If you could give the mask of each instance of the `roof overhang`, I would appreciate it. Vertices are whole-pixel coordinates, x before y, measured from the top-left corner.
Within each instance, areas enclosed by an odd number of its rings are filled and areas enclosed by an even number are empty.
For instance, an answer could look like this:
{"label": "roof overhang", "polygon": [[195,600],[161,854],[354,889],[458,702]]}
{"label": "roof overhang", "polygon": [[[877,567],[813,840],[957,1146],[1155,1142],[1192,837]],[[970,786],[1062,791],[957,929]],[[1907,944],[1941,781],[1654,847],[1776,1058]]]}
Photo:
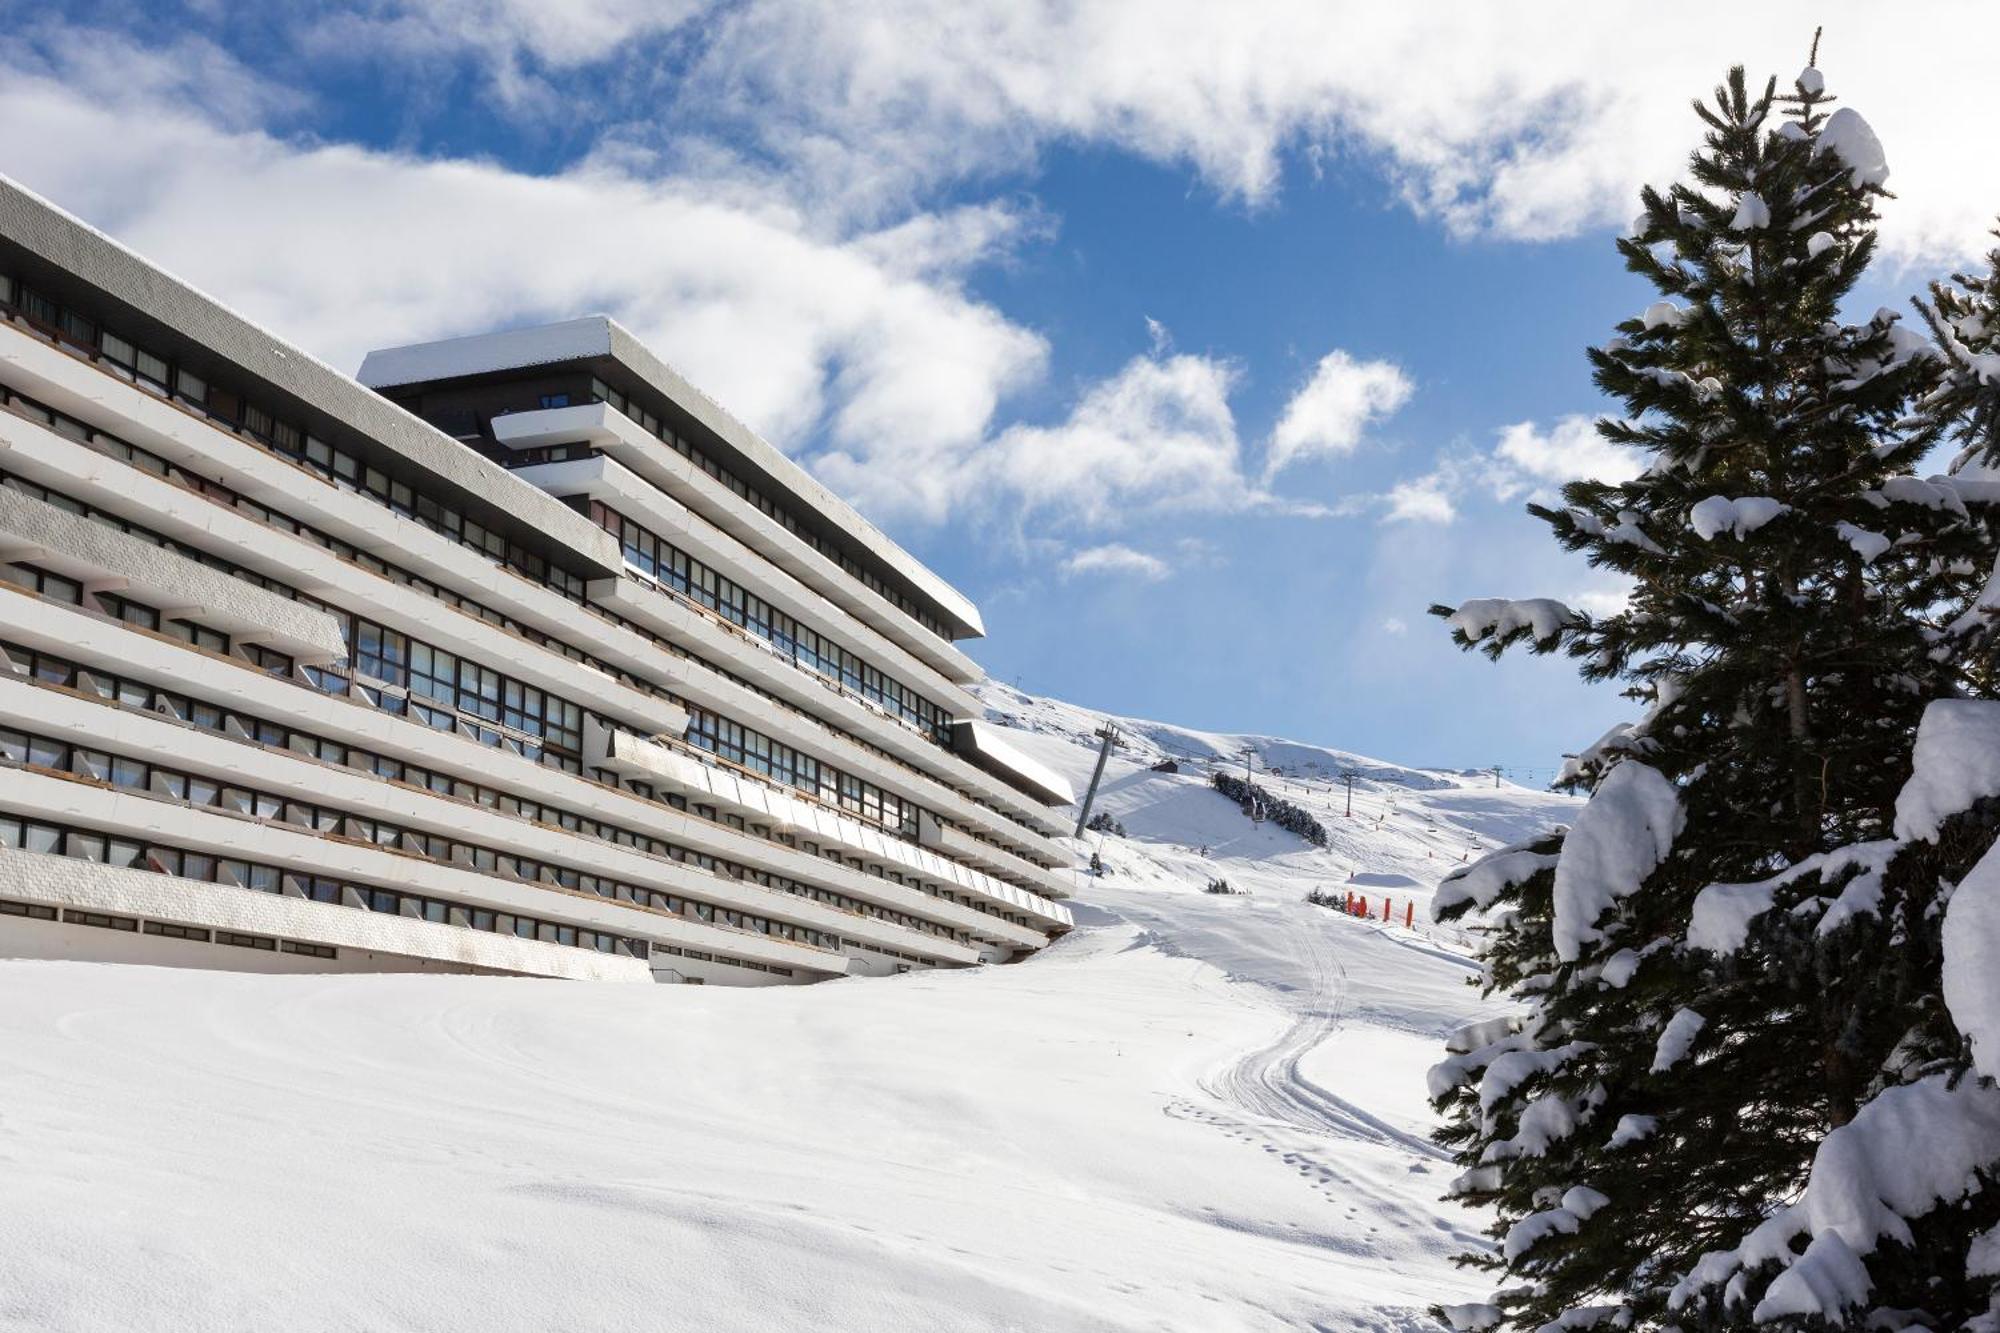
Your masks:
{"label": "roof overhang", "polygon": [[1045,805],[1054,806],[1074,805],[1076,799],[1071,784],[1057,772],[1023,753],[1003,737],[1002,729],[981,720],[961,720],[953,724],[954,748],[987,771]]}

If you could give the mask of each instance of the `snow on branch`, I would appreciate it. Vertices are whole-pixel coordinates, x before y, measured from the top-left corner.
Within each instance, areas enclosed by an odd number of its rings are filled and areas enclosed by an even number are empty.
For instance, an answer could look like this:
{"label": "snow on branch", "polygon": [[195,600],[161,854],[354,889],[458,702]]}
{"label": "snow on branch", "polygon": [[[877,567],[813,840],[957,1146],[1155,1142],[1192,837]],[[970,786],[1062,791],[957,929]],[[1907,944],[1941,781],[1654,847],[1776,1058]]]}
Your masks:
{"label": "snow on branch", "polygon": [[1685,1058],[1698,1034],[1707,1024],[1704,1015],[1684,1006],[1676,1012],[1666,1025],[1657,1041],[1650,1072],[1659,1073],[1668,1071]]}
{"label": "snow on branch", "polygon": [[1990,1078],[2000,1071],[2000,860],[1991,849],[1953,890],[1942,926],[1942,989],[1946,1007],[1956,1027],[1967,1038],[1976,1070]]}
{"label": "snow on branch", "polygon": [[1852,108],[1841,108],[1834,111],[1820,131],[1816,152],[1833,152],[1840,161],[1850,168],[1850,180],[1856,186],[1881,186],[1889,176],[1885,147],[1866,119]]}
{"label": "snow on branch", "polygon": [[1926,707],[1918,728],[1913,757],[1913,773],[1897,797],[1894,833],[1906,841],[1934,839],[1945,819],[1968,810],[1981,799],[2000,794],[2000,703],[1965,700],[1936,700]]}
{"label": "snow on branch", "polygon": [[1656,769],[1635,760],[1622,761],[1610,770],[1576,819],[1555,869],[1553,941],[1558,958],[1576,962],[1585,944],[1605,938],[1596,924],[1618,901],[1632,893],[1665,860],[1686,819],[1675,786]]}
{"label": "snow on branch", "polygon": [[1873,914],[1880,905],[1883,876],[1893,856],[1908,844],[1894,838],[1865,842],[1810,856],[1762,882],[1711,884],[1696,896],[1686,940],[1690,947],[1721,955],[1739,952],[1746,944],[1753,922],[1774,907],[1778,889],[1816,873],[1825,881],[1851,869],[1856,872],[1821,917],[1815,933],[1824,935],[1860,916]]}
{"label": "snow on branch", "polygon": [[1689,526],[1703,541],[1711,541],[1724,532],[1741,540],[1781,515],[1790,511],[1790,507],[1770,497],[1747,497],[1736,499],[1724,496],[1711,496],[1696,503],[1689,511]]}
{"label": "snow on branch", "polygon": [[1541,842],[1513,844],[1489,853],[1476,862],[1447,876],[1434,894],[1431,911],[1434,919],[1444,921],[1470,908],[1483,910],[1491,906],[1504,893],[1556,864],[1558,855],[1531,850]]}
{"label": "snow on branch", "polygon": [[[1907,1246],[1915,1242],[1908,1222],[1964,1197],[1977,1186],[1978,1174],[2000,1158],[2000,1091],[1975,1079],[1934,1074],[1909,1084],[1890,1087],[1863,1106],[1848,1124],[1833,1129],[1818,1146],[1803,1195],[1756,1227],[1737,1249],[1709,1252],[1673,1289],[1668,1307],[1679,1310],[1704,1289],[1726,1282],[1739,1271],[1776,1262],[1785,1267],[1753,1310],[1752,1318],[1759,1323],[1803,1315],[1832,1319],[1866,1299],[1873,1285],[1862,1261],[1885,1239]],[[1793,1249],[1800,1238],[1810,1242],[1802,1255]]]}
{"label": "snow on branch", "polygon": [[1447,623],[1468,641],[1476,643],[1490,635],[1498,643],[1504,643],[1525,633],[1539,644],[1553,641],[1568,627],[1583,621],[1584,617],[1561,602],[1546,598],[1523,599],[1483,598],[1464,602],[1448,616]]}

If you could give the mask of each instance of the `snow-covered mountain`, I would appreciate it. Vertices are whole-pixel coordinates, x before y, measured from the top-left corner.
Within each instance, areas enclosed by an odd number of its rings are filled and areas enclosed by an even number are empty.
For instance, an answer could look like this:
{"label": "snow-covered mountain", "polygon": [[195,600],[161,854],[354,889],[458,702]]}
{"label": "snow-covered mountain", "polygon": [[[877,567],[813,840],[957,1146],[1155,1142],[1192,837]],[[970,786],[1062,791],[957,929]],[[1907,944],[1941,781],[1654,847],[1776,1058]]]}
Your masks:
{"label": "snow-covered mountain", "polygon": [[[1478,776],[1413,769],[1315,746],[1118,719],[1130,742],[1110,760],[1098,802],[1126,831],[1086,837],[1111,873],[1078,877],[1078,930],[1020,965],[797,988],[589,987],[495,978],[236,975],[64,963],[0,962],[0,1133],[8,1206],[0,1211],[0,1286],[9,1325],[42,1329],[489,1329],[494,1327],[947,1330],[1416,1330],[1426,1305],[1484,1294],[1448,1257],[1473,1241],[1479,1219],[1438,1201],[1451,1170],[1431,1144],[1423,1075],[1446,1029],[1485,1012],[1454,942],[1422,928],[1421,901],[1467,853],[1565,819],[1575,803]],[[1105,716],[992,685],[985,697],[1020,747],[1085,787]],[[1325,849],[1249,817],[1206,783],[1249,743],[1258,785],[1305,808],[1330,831]],[[1397,903],[1392,926],[1305,904],[1309,889],[1346,887]],[[1332,772],[1360,768],[1351,819]],[[1247,893],[1204,893],[1213,878]],[[1414,897],[1419,929],[1400,925]]]}
{"label": "snow-covered mountain", "polygon": [[[1092,813],[1107,813],[1127,830],[1125,839],[1087,835],[1084,844],[1117,867],[1123,855],[1125,876],[1164,886],[1224,876],[1234,887],[1300,896],[1312,885],[1345,884],[1391,892],[1401,921],[1405,896],[1419,899],[1420,912],[1440,878],[1479,853],[1567,821],[1577,801],[1496,779],[1491,773],[1413,768],[1326,746],[1264,736],[1206,732],[1150,721],[1109,715],[988,682],[979,691],[992,720],[1013,729],[1015,746],[1067,776],[1080,797],[1088,785],[1106,723],[1115,725],[1121,738],[1107,766]],[[1303,808],[1329,832],[1327,847],[1315,848],[1270,822],[1254,824],[1209,785],[1213,772],[1243,776],[1248,749],[1250,779],[1266,793]],[[1193,863],[1182,853],[1206,848],[1208,855]],[[1341,774],[1354,773],[1351,796]]]}

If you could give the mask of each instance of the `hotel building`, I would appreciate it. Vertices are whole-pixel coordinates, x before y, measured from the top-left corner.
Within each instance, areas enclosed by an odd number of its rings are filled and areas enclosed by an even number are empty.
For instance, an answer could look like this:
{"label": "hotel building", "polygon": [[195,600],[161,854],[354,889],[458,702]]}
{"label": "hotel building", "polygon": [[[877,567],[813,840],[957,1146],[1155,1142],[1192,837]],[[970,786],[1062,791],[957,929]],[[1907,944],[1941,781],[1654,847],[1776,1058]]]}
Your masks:
{"label": "hotel building", "polygon": [[1006,744],[968,689],[981,674],[955,643],[983,632],[971,602],[604,317],[377,351],[351,380],[260,329],[33,195],[0,179],[0,954],[267,970],[431,971],[765,985],[1011,960],[1068,929],[1067,782]]}

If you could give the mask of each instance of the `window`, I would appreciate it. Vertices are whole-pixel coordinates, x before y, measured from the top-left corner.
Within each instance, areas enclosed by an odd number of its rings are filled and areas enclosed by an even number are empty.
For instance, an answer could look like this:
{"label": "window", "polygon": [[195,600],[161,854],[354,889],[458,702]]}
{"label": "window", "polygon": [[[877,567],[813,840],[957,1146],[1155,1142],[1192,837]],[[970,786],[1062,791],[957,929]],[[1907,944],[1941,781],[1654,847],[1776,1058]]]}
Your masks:
{"label": "window", "polygon": [[42,920],[56,920],[56,909],[42,905],[0,900],[0,915],[10,915]]}

